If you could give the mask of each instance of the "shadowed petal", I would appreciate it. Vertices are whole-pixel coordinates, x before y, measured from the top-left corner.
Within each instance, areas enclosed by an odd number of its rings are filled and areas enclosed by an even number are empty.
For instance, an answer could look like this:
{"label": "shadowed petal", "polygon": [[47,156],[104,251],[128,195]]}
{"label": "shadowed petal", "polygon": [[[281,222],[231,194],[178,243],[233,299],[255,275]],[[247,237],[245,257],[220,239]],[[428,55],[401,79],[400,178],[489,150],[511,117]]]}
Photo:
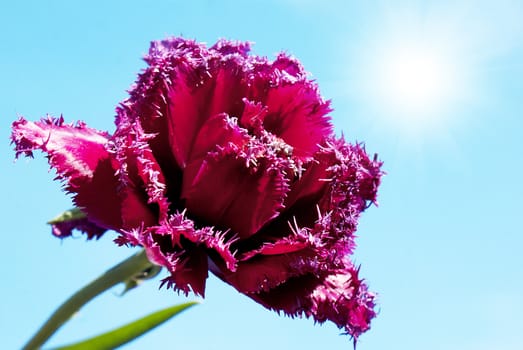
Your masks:
{"label": "shadowed petal", "polygon": [[287,267],[300,256],[295,255],[288,255],[284,254],[280,255],[267,257],[261,256],[251,259],[245,262],[241,262],[234,273],[225,269],[220,269],[220,263],[215,263],[216,267],[212,269],[213,273],[226,282],[234,287],[240,292],[245,294],[250,293],[257,293],[263,291],[267,291],[283,283],[291,277],[298,274]]}
{"label": "shadowed petal", "polygon": [[287,243],[285,244],[278,243],[266,245],[256,252],[250,252],[246,256],[242,257],[235,271],[231,271],[223,268],[223,264],[216,263],[211,267],[214,274],[243,293],[257,293],[263,291],[268,291],[287,281],[290,278],[304,273],[299,267],[305,259],[314,256],[314,250],[303,242]]}
{"label": "shadowed petal", "polygon": [[[256,293],[262,291],[267,291],[283,283],[291,277],[302,275],[309,272],[317,272],[330,268],[329,262],[323,257],[328,255],[325,251],[323,242],[312,234],[309,228],[289,227],[285,230],[290,233],[283,238],[279,238],[272,242],[264,242],[256,249],[245,249],[245,241],[236,242],[233,246],[238,252],[239,260],[237,270],[228,272],[219,262],[211,266],[212,271],[223,280],[233,286],[242,293]],[[250,238],[250,245],[256,245],[257,236]]]}
{"label": "shadowed petal", "polygon": [[169,288],[181,291],[187,296],[191,290],[197,295],[204,297],[205,293],[206,280],[208,276],[208,267],[207,256],[205,250],[198,247],[181,252],[178,258],[175,262],[167,265],[171,275],[162,280],[162,286],[165,285]]}
{"label": "shadowed petal", "polygon": [[170,271],[171,275],[165,279],[162,283],[186,294],[192,290],[196,294],[204,296],[205,291],[205,284],[208,273],[208,256],[211,256],[222,264],[227,271],[235,270],[237,261],[230,249],[233,240],[227,238],[225,234],[208,227],[196,229],[192,220],[186,218],[184,213],[176,213],[159,226],[133,230],[123,233],[116,241],[120,244],[142,245],[146,249],[149,259],[159,265],[164,266]]}
{"label": "shadowed petal", "polygon": [[370,328],[370,321],[377,315],[374,310],[375,302],[375,295],[367,291],[367,287],[358,277],[358,271],[350,267],[344,270],[336,270],[329,273],[316,275],[310,274],[291,278],[279,286],[266,292],[247,294],[252,298],[266,307],[293,317],[302,315],[313,318],[320,323],[331,321],[340,328],[342,328],[356,340],[363,333]]}
{"label": "shadowed petal", "polygon": [[106,229],[98,226],[89,220],[84,212],[77,208],[73,208],[64,212],[47,223],[51,225],[53,235],[59,238],[63,238],[71,236],[74,229],[78,230],[87,235],[87,239],[98,238],[106,231]]}

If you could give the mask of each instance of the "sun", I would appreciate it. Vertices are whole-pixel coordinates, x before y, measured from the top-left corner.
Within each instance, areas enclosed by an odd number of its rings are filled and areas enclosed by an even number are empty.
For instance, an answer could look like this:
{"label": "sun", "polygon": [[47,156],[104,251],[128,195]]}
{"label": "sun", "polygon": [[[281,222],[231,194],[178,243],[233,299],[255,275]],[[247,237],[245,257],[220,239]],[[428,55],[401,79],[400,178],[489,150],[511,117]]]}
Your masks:
{"label": "sun", "polygon": [[466,63],[462,41],[458,33],[448,34],[438,22],[431,21],[415,14],[393,16],[376,24],[376,30],[365,34],[355,50],[350,52],[357,59],[352,59],[349,73],[353,85],[349,90],[351,95],[356,97],[358,112],[376,127],[407,141],[414,139],[428,140],[434,136],[440,135],[452,129],[454,123],[460,122],[460,113],[465,103],[471,98],[470,68]]}
{"label": "sun", "polygon": [[438,53],[419,47],[399,48],[390,53],[380,68],[377,87],[385,103],[389,104],[409,115],[422,117],[426,112],[445,102],[452,88],[451,83],[452,78],[451,74],[452,68]]}
{"label": "sun", "polygon": [[370,84],[372,98],[392,120],[396,124],[408,132],[420,132],[442,126],[444,122],[447,109],[458,93],[457,89],[459,85],[456,65],[445,51],[440,48],[434,48],[422,43],[398,43],[384,48],[380,55],[381,59],[374,62]]}

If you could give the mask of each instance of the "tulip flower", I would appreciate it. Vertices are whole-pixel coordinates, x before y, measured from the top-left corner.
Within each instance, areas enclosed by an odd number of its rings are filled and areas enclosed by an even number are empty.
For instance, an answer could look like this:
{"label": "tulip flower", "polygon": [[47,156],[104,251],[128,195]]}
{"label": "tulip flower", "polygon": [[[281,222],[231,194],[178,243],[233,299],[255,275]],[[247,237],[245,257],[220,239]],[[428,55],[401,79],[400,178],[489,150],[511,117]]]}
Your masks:
{"label": "tulip flower", "polygon": [[315,83],[296,59],[282,53],[273,60],[250,54],[250,43],[221,40],[211,47],[184,38],[170,38],[152,43],[145,60],[148,65],[131,88],[128,98],[117,107],[114,135],[92,129],[82,123],[66,124],[62,117],[31,122],[21,118],[13,124],[12,138],[17,154],[31,155],[35,149],[47,153],[50,163],[85,216],[73,221],[58,236],[68,236],[74,226],[97,238],[106,230],[118,231],[117,244],[143,247],[152,262],[166,268],[169,274],[163,281],[166,286],[185,293],[193,292],[203,297],[208,271],[267,308],[292,316],[311,317],[318,322],[330,321],[355,338],[370,328],[370,320],[375,317],[375,294],[370,292],[351,259],[358,219],[361,213],[375,202],[381,175],[381,162],[367,154],[362,144],[350,144],[333,133],[330,103],[322,98]]}

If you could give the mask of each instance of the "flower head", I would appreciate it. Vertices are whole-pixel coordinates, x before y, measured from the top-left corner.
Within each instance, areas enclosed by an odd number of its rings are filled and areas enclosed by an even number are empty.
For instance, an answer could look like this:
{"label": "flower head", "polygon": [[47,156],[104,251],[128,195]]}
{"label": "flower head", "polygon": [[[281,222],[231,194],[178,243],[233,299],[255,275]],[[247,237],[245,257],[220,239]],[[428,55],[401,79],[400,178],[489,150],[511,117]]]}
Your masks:
{"label": "flower head", "polygon": [[21,118],[13,124],[13,139],[17,154],[31,155],[33,150],[40,149],[48,154],[50,163],[91,224],[102,230],[111,229],[120,233],[116,243],[144,246],[151,261],[166,267],[170,274],[163,282],[178,291],[203,295],[208,271],[266,307],[290,315],[312,317],[318,322],[331,321],[356,338],[368,328],[374,315],[374,294],[368,291],[351,259],[358,217],[375,199],[381,175],[380,162],[369,158],[361,144],[352,145],[333,135],[329,102],[322,99],[316,86],[296,59],[280,53],[273,61],[250,54],[250,44],[223,40],[210,47],[179,37],[152,43],[145,60],[148,65],[130,91],[130,97],[117,108],[116,130],[113,135],[91,129],[83,124],[69,125],[62,120],[50,118],[34,123]]}

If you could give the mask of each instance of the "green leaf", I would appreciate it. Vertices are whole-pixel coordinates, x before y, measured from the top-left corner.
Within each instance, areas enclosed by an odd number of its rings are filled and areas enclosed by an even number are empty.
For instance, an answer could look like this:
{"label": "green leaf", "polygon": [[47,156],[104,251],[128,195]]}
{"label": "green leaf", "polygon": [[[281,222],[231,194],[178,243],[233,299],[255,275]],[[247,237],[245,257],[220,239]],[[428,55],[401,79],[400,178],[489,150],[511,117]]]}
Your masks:
{"label": "green leaf", "polygon": [[105,350],[114,349],[131,341],[156,327],[185,310],[197,304],[197,302],[188,302],[163,309],[155,312],[142,318],[125,325],[121,327],[86,340],[73,344],[52,349],[54,350],[81,350],[96,349]]}
{"label": "green leaf", "polygon": [[47,223],[53,225],[51,224],[55,224],[70,221],[78,220],[86,218],[87,216],[81,209],[77,208],[73,208],[68,210],[67,210],[62,213],[54,218],[48,221]]}
{"label": "green leaf", "polygon": [[156,277],[161,271],[163,267],[156,265],[152,264],[150,266],[139,273],[129,278],[124,281],[125,287],[120,296],[124,295],[129,291],[135,288],[140,285],[144,281]]}

